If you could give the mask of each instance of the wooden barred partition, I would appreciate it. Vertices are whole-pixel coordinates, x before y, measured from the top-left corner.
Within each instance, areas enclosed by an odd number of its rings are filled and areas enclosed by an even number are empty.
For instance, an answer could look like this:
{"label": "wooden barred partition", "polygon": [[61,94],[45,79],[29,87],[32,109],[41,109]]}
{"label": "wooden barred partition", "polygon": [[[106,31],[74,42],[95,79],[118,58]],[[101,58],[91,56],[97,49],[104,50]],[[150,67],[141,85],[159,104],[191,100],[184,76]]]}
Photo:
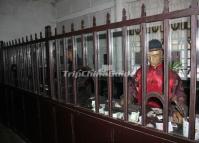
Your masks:
{"label": "wooden barred partition", "polygon": [[[168,0],[165,0],[163,13],[151,16],[146,16],[145,7],[143,3],[142,7],[141,18],[131,19],[127,20],[125,8],[123,14],[122,21],[113,23],[110,22],[110,14],[107,14],[107,21],[105,25],[96,26],[96,18],[93,16],[93,27],[84,29],[84,21],[82,20],[80,30],[75,31],[74,24],[71,24],[71,32],[66,33],[63,25],[62,34],[58,34],[55,28],[55,35],[51,35],[51,26],[45,26],[45,38],[41,32],[39,38],[36,33],[33,41],[33,35],[27,36],[25,41],[24,38],[7,42],[1,42],[0,59],[0,72],[1,76],[0,85],[0,118],[1,122],[8,126],[32,143],[64,143],[68,142],[72,143],[107,142],[130,142],[134,141],[139,142],[155,142],[170,143],[197,142],[195,139],[196,98],[197,74],[197,54],[198,50],[197,39],[199,9],[197,0],[192,0],[191,8],[169,12]],[[168,108],[168,97],[169,83],[168,79],[169,73],[170,48],[168,48],[170,43],[169,35],[170,27],[169,20],[184,17],[190,17],[191,25],[191,65],[189,109],[189,133],[187,138],[177,135],[169,133],[168,128]],[[142,60],[141,64],[143,68],[142,73],[143,76],[142,81],[142,121],[141,125],[128,123],[128,77],[123,75],[122,79],[123,83],[124,105],[124,120],[117,120],[113,118],[112,104],[113,96],[112,66],[113,62],[112,58],[114,55],[111,34],[113,29],[121,29],[122,36],[122,68],[125,73],[128,72],[128,26],[140,25],[140,44],[142,55]],[[147,23],[157,22],[158,21],[163,22],[164,64],[165,83],[164,90],[165,96],[161,98],[163,106],[163,131],[161,131],[146,127],[146,104],[148,98],[146,95],[146,84],[147,58],[146,27]],[[80,48],[82,51],[81,56],[83,60],[80,66],[86,66],[88,62],[87,59],[88,53],[84,41],[84,35],[89,34],[92,40],[94,71],[99,72],[99,42],[98,33],[104,31],[107,54],[104,60],[108,66],[107,71],[109,76],[104,79],[107,83],[108,105],[108,112],[107,116],[100,114],[100,105],[99,76],[94,76],[94,87],[95,107],[94,112],[78,105],[77,80],[75,76],[69,79],[62,75],[66,70],[74,72],[78,69],[79,63],[77,55],[78,48],[77,39],[80,38]],[[72,63],[67,59],[70,57],[69,52],[72,48]],[[70,88],[66,87],[70,84]],[[70,63],[72,67],[70,70]]]}

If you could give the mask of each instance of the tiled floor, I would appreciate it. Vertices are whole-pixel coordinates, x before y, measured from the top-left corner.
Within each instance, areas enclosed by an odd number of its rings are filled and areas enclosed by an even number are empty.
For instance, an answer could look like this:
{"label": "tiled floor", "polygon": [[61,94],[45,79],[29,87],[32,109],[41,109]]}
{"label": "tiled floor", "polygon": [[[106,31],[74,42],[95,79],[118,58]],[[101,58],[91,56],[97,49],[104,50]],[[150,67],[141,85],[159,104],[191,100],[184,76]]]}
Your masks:
{"label": "tiled floor", "polygon": [[1,124],[0,125],[0,143],[25,143],[25,141],[23,140],[10,129],[6,127]]}

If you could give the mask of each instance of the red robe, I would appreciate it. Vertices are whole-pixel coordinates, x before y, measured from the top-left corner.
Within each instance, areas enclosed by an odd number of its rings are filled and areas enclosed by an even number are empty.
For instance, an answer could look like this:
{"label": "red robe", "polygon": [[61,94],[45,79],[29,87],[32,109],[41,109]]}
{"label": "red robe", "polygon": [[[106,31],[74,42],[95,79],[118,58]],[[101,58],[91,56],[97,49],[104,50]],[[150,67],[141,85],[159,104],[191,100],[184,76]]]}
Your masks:
{"label": "red robe", "polygon": [[[158,93],[163,96],[164,84],[164,75],[163,64],[159,64],[155,69],[153,66],[149,66],[147,70],[147,85],[146,89],[147,94],[145,95],[151,94],[149,93],[154,92]],[[169,99],[173,96],[181,97],[183,98],[185,97],[184,90],[182,86],[182,82],[178,74],[171,70],[169,70]],[[132,90],[130,94],[134,96],[137,102],[137,103],[141,105],[142,99],[142,83],[141,85],[142,79],[142,69],[138,69],[134,77],[135,82],[132,85],[133,87],[129,89],[133,89]],[[147,105],[151,107],[161,107],[161,104],[156,101],[157,102],[149,100],[151,101],[147,102]]]}

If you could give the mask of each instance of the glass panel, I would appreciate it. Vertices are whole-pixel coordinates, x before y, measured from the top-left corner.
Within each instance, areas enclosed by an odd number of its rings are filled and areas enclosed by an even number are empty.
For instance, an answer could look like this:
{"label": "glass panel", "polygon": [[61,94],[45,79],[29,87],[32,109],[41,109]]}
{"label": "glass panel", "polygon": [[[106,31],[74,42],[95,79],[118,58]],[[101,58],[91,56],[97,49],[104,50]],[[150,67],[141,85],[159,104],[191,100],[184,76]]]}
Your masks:
{"label": "glass panel", "polygon": [[28,57],[27,59],[28,55],[27,45],[25,45],[24,48],[24,60],[23,58],[24,62],[24,88],[27,89],[28,89],[28,59],[27,61]]}
{"label": "glass panel", "polygon": [[43,73],[42,78],[43,76],[43,83],[44,95],[50,96],[49,93],[48,87],[49,88],[50,88],[48,84],[48,80],[49,80],[47,76],[48,75],[47,71],[48,73],[47,66],[47,61],[46,50],[46,46],[44,42],[41,44],[42,52],[42,68],[43,72],[41,73]]}
{"label": "glass panel", "polygon": [[53,89],[52,87],[51,92],[53,92],[52,95],[54,99],[58,99],[58,85],[57,87],[58,83],[57,68],[58,64],[57,66],[57,57],[58,59],[57,54],[57,41],[55,40],[50,42],[52,43],[50,44],[52,44],[50,48],[53,48],[51,49],[52,51],[52,56],[51,54],[52,58],[51,60],[52,72],[53,80],[51,81],[53,85]]}
{"label": "glass panel", "polygon": [[20,59],[20,47],[21,46],[17,47],[16,51],[17,59],[17,86],[20,87],[20,79],[21,81],[20,74],[21,70],[20,69],[20,64],[21,66]]}
{"label": "glass panel", "polygon": [[28,78],[29,76],[29,87],[30,91],[33,91],[33,72],[32,63],[33,65],[32,60],[32,55],[31,51],[34,47],[34,45],[29,45],[28,50],[28,63],[29,73]]}
{"label": "glass panel", "polygon": [[81,36],[76,36],[75,38],[75,42],[77,51],[76,56],[76,64],[77,64],[76,68],[81,68],[82,65],[83,67],[83,48],[81,42]]}
{"label": "glass panel", "polygon": [[77,103],[79,106],[91,109],[92,107],[92,102],[91,98],[92,100],[94,96],[93,88],[94,90],[94,82],[92,77],[88,76],[89,73],[90,75],[90,68],[88,67],[84,67],[80,68],[77,72],[78,75],[77,80]]}
{"label": "glass panel", "polygon": [[38,85],[39,83],[39,93],[42,94],[46,94],[46,92],[48,89],[47,82],[47,78],[46,74],[47,70],[46,57],[45,44],[43,43],[39,43],[37,50],[37,54],[38,66],[39,82]]}
{"label": "glass panel", "polygon": [[[108,115],[109,108],[108,107],[108,94],[107,75],[108,75],[107,72],[107,41],[106,37],[107,39],[106,31],[102,31],[97,33],[98,41],[98,46],[99,50],[98,55],[98,70],[99,78],[98,82],[99,86],[99,105],[100,103],[99,113],[103,114]],[[93,108],[95,104],[92,104]]]}
{"label": "glass panel", "polygon": [[127,36],[128,45],[127,47],[129,52],[128,59],[128,114],[129,114],[128,118],[129,122],[132,122],[141,124],[141,105],[137,103],[137,101],[136,97],[138,97],[136,90],[135,76],[134,76],[137,70],[141,67],[142,56],[140,45],[140,34],[141,30],[140,29],[140,25],[136,25],[128,27],[127,26],[128,33],[127,31],[128,37]]}
{"label": "glass panel", "polygon": [[20,61],[18,62],[22,63],[20,65],[20,87],[23,88],[23,70],[24,66],[22,65],[24,65],[23,60],[23,46],[21,46],[20,49]]}
{"label": "glass panel", "polygon": [[[170,111],[169,117],[171,124],[171,128],[170,132],[175,134],[182,135],[186,137],[188,137],[188,129],[187,125],[189,124],[188,121],[188,112],[190,93],[190,58],[191,60],[190,51],[191,53],[190,44],[190,18],[187,17],[183,18],[170,20],[170,24],[171,54],[170,52],[171,58],[169,64],[170,72],[169,77],[170,81],[169,90],[170,95],[169,99],[170,103],[169,107]],[[187,129],[187,131],[184,130]]]}
{"label": "glass panel", "polygon": [[7,77],[7,83],[10,84],[10,67],[11,69],[10,62],[10,49],[7,49],[6,60],[7,61],[6,65],[8,65],[7,68],[7,75],[8,79]]}
{"label": "glass panel", "polygon": [[85,107],[91,109],[96,107],[92,107],[92,101],[93,103],[95,98],[94,87],[94,79],[93,74],[92,74],[94,69],[93,68],[94,66],[93,61],[94,59],[93,54],[94,56],[93,49],[93,39],[92,34],[86,34],[88,35],[84,35],[84,39],[86,59],[86,66],[83,66],[77,70],[77,76],[78,74],[77,81],[77,102],[79,106]]}
{"label": "glass panel", "polygon": [[67,39],[67,47],[66,45],[67,51],[66,50],[67,57],[66,61],[67,65],[67,70],[66,75],[67,73],[66,77],[67,75],[67,97],[68,95],[67,100],[68,98],[67,102],[72,103],[74,103],[73,90],[73,75],[72,77],[73,71],[73,51],[72,38],[68,38],[70,39]]}
{"label": "glass panel", "polygon": [[[163,86],[164,80],[164,71],[163,66],[164,68],[163,61],[163,46],[162,42],[163,36],[163,26],[162,22],[155,22],[153,23],[147,23],[146,28],[146,38],[147,58],[147,70],[146,77],[147,75],[146,84],[146,98],[145,96],[146,104],[146,126],[149,127],[153,127],[159,130],[163,130],[163,112],[164,96],[163,98],[164,92],[164,84]],[[135,79],[139,81],[139,78]],[[139,71],[137,73],[139,76]],[[139,97],[138,99],[138,104],[139,102]]]}
{"label": "glass panel", "polygon": [[84,42],[86,49],[86,65],[92,69],[94,69],[94,55],[93,40],[93,35],[92,34],[88,34],[84,36],[85,44]]}
{"label": "glass panel", "polygon": [[36,51],[37,53],[37,45],[39,44],[34,44],[32,48],[31,49],[31,53],[32,63],[30,64],[32,64],[33,78],[34,88],[34,92],[36,92],[37,94],[38,90],[38,86],[37,82],[38,76],[37,70],[38,68],[37,55]]}
{"label": "glass panel", "polygon": [[60,98],[60,92],[61,94],[60,89],[61,89],[60,84],[61,86],[60,79],[61,78],[60,75],[61,77],[60,73],[61,75],[60,71],[61,67],[60,58],[60,49],[61,51],[60,42],[62,40],[58,39],[55,41],[56,43],[55,47],[56,45],[56,66],[55,68],[57,75],[56,83],[57,81],[56,85],[58,100],[59,101],[63,100]]}
{"label": "glass panel", "polygon": [[59,67],[58,71],[59,69],[59,73],[60,79],[59,77],[60,83],[60,97],[61,101],[64,101],[62,102],[66,101],[66,74],[65,76],[66,68],[66,57],[65,50],[66,46],[65,44],[66,40],[65,42],[66,39],[60,39],[59,42],[59,61],[60,59],[59,63],[60,63]]}
{"label": "glass panel", "polygon": [[123,92],[123,65],[123,60],[121,59],[125,58],[123,56],[122,43],[122,29],[120,28],[116,29],[111,30],[112,45],[110,51],[112,51],[112,71],[112,94],[113,92],[112,99],[112,114],[113,118],[124,119],[124,111],[121,105],[120,104],[120,98],[122,98],[124,97]]}
{"label": "glass panel", "polygon": [[12,77],[12,82],[13,86],[17,86],[17,69],[16,56],[16,48],[13,47],[12,50],[12,63],[11,67]]}

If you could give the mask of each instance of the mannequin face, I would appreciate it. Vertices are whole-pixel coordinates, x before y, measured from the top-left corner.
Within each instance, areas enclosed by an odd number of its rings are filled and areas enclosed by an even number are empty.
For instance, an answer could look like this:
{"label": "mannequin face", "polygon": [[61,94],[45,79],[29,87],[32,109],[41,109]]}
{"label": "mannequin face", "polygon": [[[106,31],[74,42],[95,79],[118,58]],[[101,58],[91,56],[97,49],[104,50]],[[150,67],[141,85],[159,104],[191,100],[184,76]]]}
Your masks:
{"label": "mannequin face", "polygon": [[151,66],[155,67],[155,68],[160,64],[162,63],[162,50],[158,50],[154,51],[149,51],[148,54],[148,60]]}

